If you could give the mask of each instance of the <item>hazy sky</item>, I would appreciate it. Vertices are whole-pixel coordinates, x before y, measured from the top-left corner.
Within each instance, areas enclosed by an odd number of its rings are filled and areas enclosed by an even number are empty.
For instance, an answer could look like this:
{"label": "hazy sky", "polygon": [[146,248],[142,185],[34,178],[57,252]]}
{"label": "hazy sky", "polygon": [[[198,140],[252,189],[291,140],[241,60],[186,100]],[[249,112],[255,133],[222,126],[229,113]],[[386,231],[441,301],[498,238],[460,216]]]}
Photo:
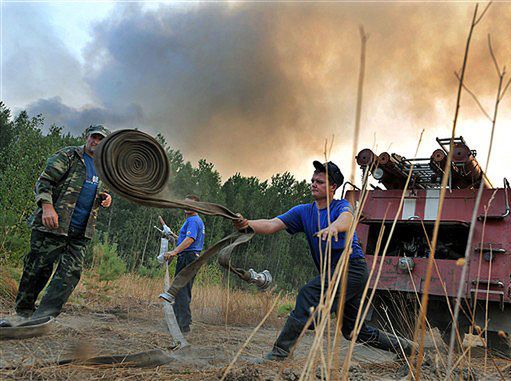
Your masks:
{"label": "hazy sky", "polygon": [[[359,25],[363,25],[368,33],[366,78],[359,149],[377,144],[377,153],[387,150],[409,157],[413,156],[421,129],[426,129],[419,155],[427,158],[437,146],[434,137],[450,137],[458,82],[452,73],[461,67],[466,38],[474,5],[470,3],[256,3],[201,3],[23,2],[4,2],[2,6],[2,100],[12,109],[44,114],[48,124],[55,123],[74,133],[79,133],[91,123],[103,123],[113,129],[137,127],[150,133],[163,132],[171,146],[182,151],[186,159],[193,161],[203,158],[214,163],[224,179],[236,172],[266,178],[277,172],[291,171],[298,179],[310,178],[312,159],[322,159],[325,139],[334,139],[331,157],[348,176],[351,165],[353,133],[360,48]],[[495,52],[501,65],[511,69],[511,3],[494,3],[476,30],[470,52],[466,81],[488,111],[492,113],[498,79],[487,48],[487,34],[491,33]],[[511,97],[510,91],[501,103],[489,175],[495,185],[501,186],[503,176],[510,177]],[[466,92],[463,96],[458,131],[478,153],[478,159],[485,165],[491,126]]]}

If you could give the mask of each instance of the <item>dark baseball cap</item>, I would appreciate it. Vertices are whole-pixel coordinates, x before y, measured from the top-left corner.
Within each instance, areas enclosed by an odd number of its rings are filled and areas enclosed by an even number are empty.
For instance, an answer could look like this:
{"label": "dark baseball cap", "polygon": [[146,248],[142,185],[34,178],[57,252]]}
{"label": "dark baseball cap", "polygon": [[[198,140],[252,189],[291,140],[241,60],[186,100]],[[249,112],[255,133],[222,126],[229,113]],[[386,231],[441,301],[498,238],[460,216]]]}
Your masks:
{"label": "dark baseball cap", "polygon": [[107,128],[102,125],[98,124],[99,125],[90,125],[85,131],[87,136],[89,136],[93,134],[98,134],[104,136],[102,137],[107,137],[110,133],[110,132]]}
{"label": "dark baseball cap", "polygon": [[344,177],[338,166],[334,163],[330,161],[326,163],[322,163],[316,160],[312,162],[316,170],[320,172],[327,173],[327,167],[328,171],[329,180],[331,183],[336,184],[338,188],[344,183]]}

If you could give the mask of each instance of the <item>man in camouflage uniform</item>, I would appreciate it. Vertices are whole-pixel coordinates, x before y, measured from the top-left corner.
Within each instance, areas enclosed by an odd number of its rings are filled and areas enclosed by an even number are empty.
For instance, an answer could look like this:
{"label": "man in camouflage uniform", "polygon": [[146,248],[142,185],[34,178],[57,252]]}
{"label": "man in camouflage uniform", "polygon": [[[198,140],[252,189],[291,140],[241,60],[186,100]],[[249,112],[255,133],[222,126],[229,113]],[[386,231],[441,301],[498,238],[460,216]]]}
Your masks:
{"label": "man in camouflage uniform", "polygon": [[[80,279],[85,248],[93,235],[99,206],[109,207],[112,199],[110,195],[101,191],[101,185],[94,168],[93,156],[97,145],[110,133],[103,125],[93,125],[86,129],[86,146],[65,147],[49,158],[45,168],[37,180],[35,187],[35,196],[38,207],[31,219],[32,232],[30,244],[30,251],[25,258],[23,271],[16,300],[16,311],[19,316],[37,318],[59,315],[64,305]],[[38,296],[52,275],[55,263],[57,267],[37,310],[34,306]]]}

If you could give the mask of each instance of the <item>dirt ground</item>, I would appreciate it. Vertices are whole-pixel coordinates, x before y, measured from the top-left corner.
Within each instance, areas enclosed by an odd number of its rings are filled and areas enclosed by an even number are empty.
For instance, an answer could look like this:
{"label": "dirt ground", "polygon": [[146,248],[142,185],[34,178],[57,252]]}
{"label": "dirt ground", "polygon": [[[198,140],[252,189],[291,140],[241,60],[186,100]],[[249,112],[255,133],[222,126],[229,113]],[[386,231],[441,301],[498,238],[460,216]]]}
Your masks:
{"label": "dirt ground", "polygon": [[[86,274],[47,335],[23,340],[0,340],[0,379],[17,380],[220,380],[231,362],[276,299],[271,293],[226,292],[222,287],[194,287],[192,310],[194,318],[191,332],[186,337],[192,346],[176,350],[174,341],[167,331],[161,302],[156,298],[162,287],[160,278],[152,280],[130,276],[122,277],[108,287],[95,281],[94,275]],[[314,336],[312,332],[307,333],[300,342],[292,358],[280,363],[260,363],[263,354],[269,350],[284,323],[287,312],[278,313],[274,310],[264,326],[255,334],[225,377],[227,381],[283,380],[294,381],[300,378]],[[393,354],[362,345],[356,345],[349,372],[349,380],[407,380],[408,370]],[[125,355],[161,349],[172,361],[158,367],[142,368],[130,368],[126,366],[73,364],[57,365],[59,361],[72,358],[87,358],[103,355]],[[421,380],[443,379],[445,375],[438,369],[444,355],[432,351],[425,357]],[[482,359],[475,358],[472,363],[477,379],[502,380],[489,363],[486,373],[481,370]],[[9,298],[0,298],[0,316],[7,316],[13,313],[16,285],[13,281]],[[511,360],[499,360],[498,366],[505,371],[504,378],[511,380]],[[339,354],[341,367],[349,343],[341,338]],[[315,370],[308,379],[321,379],[321,374]],[[457,379],[471,379],[465,369]],[[280,299],[281,303],[291,303],[293,297]],[[332,371],[331,376],[339,375],[339,371]],[[229,323],[224,322],[227,314]]]}
{"label": "dirt ground", "polygon": [[[86,307],[69,306],[55,322],[51,332],[47,336],[21,340],[1,340],[0,375],[2,379],[31,380],[80,380],[113,379],[147,380],[151,379],[182,380],[219,380],[239,349],[252,332],[254,327],[228,326],[195,321],[187,338],[192,346],[175,351],[173,341],[165,328],[161,305],[155,303],[148,305],[132,306],[128,309],[117,307],[105,310]],[[227,376],[225,380],[280,380],[293,381],[299,379],[313,335],[308,333],[300,343],[293,358],[282,363],[257,364],[258,360],[271,346],[279,331],[274,328],[263,327],[256,334]],[[406,379],[406,371],[393,354],[357,344],[350,370],[350,380]],[[121,366],[55,365],[57,361],[79,355],[84,357],[111,354],[127,354],[151,350],[160,349],[172,354],[173,360],[168,364],[155,368],[129,368]],[[422,379],[437,379],[442,376],[433,370],[433,366],[426,361]],[[342,340],[340,355],[345,356],[347,342]],[[500,379],[491,376],[484,379]],[[1,311],[4,316],[9,311]]]}
{"label": "dirt ground", "polygon": [[[86,308],[69,308],[58,318],[49,335],[23,340],[5,340],[0,342],[1,347],[0,374],[6,379],[149,379],[153,378],[190,380],[219,379],[241,346],[252,332],[253,327],[242,327],[206,324],[202,322],[194,322],[187,338],[192,346],[173,352],[174,343],[167,331],[160,306],[155,305],[125,310],[119,308],[97,311]],[[281,364],[255,364],[271,346],[278,333],[277,329],[261,328],[243,352],[227,379],[238,380],[282,379],[287,380],[298,379],[312,336],[308,333],[301,342],[293,359]],[[153,349],[161,349],[175,354],[175,361],[155,369],[128,369],[123,367],[66,365],[54,366],[57,361],[76,356],[136,353]],[[373,367],[374,377],[368,371],[366,379],[379,379],[381,375],[379,368],[395,372],[396,368],[392,354],[369,348],[357,346],[354,357],[356,364],[379,363],[382,367]]]}

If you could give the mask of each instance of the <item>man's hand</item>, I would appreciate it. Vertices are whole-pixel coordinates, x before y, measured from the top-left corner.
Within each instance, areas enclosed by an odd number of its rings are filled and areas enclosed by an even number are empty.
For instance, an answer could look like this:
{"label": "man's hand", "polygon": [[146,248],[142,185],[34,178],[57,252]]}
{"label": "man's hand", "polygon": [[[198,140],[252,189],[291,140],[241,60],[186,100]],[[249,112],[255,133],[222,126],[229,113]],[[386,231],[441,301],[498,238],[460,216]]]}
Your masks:
{"label": "man's hand", "polygon": [[334,238],[337,243],[338,239],[338,234],[341,233],[341,232],[336,224],[331,224],[330,226],[324,229],[322,229],[315,234],[318,237],[322,240],[326,240],[330,237],[334,237]]}
{"label": "man's hand", "polygon": [[240,218],[236,220],[233,220],[233,224],[236,230],[241,231],[247,229],[249,226],[249,221],[245,218],[243,216],[239,215]]}
{"label": "man's hand", "polygon": [[178,255],[178,251],[177,253],[174,249],[173,251],[167,252],[164,254],[164,259],[167,261],[169,261],[174,257]]}
{"label": "man's hand", "polygon": [[317,232],[315,235],[324,241],[330,237],[334,237],[336,243],[338,240],[338,233],[348,232],[351,225],[353,221],[353,214],[348,211],[341,213],[339,217],[332,223],[328,227]]}
{"label": "man's hand", "polygon": [[43,211],[42,218],[42,222],[44,226],[50,229],[56,229],[59,227],[58,216],[52,204],[48,203],[43,203],[42,206]]}
{"label": "man's hand", "polygon": [[105,208],[107,208],[111,205],[112,199],[111,195],[105,192],[101,192],[100,195],[102,199],[101,206]]}

